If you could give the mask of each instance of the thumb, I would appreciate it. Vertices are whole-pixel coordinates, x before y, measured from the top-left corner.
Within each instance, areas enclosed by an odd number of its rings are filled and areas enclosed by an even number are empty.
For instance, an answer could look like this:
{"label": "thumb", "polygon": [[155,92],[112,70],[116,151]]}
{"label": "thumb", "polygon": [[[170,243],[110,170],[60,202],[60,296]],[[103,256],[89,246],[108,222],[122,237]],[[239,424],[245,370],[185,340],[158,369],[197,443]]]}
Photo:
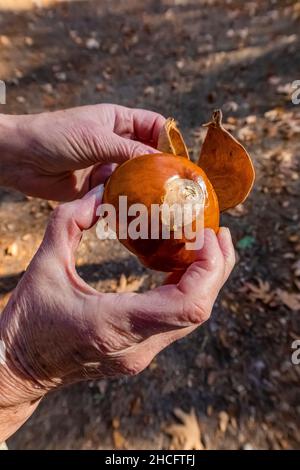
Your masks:
{"label": "thumb", "polygon": [[150,146],[146,145],[141,142],[121,137],[116,134],[112,134],[108,139],[106,143],[106,148],[104,154],[104,160],[111,163],[122,163],[128,160],[141,155],[159,153],[158,150]]}
{"label": "thumb", "polygon": [[224,258],[217,238],[213,231],[205,228],[204,237],[204,246],[199,252],[197,261],[190,265],[179,280],[175,279],[176,284],[168,284],[136,296],[129,296],[128,301],[129,305],[128,309],[130,320],[130,328],[144,339],[152,335],[201,324],[208,319],[217,295],[223,284],[224,276]]}
{"label": "thumb", "polygon": [[43,243],[47,245],[50,244],[56,252],[54,253],[65,254],[74,253],[77,248],[82,236],[82,232],[91,228],[96,222],[98,218],[97,213],[97,209],[101,203],[104,191],[104,185],[100,184],[88,193],[81,199],[60,205],[56,208],[51,217],[47,228]]}
{"label": "thumb", "polygon": [[224,272],[224,257],[219,244],[217,236],[212,229],[204,229],[204,244],[198,255],[198,260],[191,264],[183,275],[178,283],[178,288],[191,299],[197,299],[199,296],[199,291],[212,294],[213,292],[217,293],[223,284]]}

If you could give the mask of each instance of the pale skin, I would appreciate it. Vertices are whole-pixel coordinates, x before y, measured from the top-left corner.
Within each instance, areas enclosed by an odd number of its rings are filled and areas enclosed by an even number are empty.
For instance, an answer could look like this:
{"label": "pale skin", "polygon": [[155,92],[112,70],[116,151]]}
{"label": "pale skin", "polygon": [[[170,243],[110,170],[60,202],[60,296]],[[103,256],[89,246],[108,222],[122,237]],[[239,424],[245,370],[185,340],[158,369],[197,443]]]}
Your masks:
{"label": "pale skin", "polygon": [[184,273],[171,274],[164,285],[144,293],[99,293],[81,279],[75,269],[75,254],[83,231],[91,228],[97,222],[96,209],[102,201],[103,183],[112,170],[112,165],[146,153],[157,153],[156,147],[159,132],[165,121],[164,117],[153,112],[104,104],[30,116],[0,116],[0,185],[15,188],[33,196],[70,202],[60,205],[51,216],[42,244],[0,317],[0,339],[4,348],[0,357],[0,442],[8,438],[25,422],[48,392],[62,386],[79,381],[113,376],[137,374],[145,368],[158,353],[173,342],[187,335],[209,318],[217,295],[233,269],[235,258],[230,233],[227,228],[221,228],[217,236],[210,230],[205,230],[204,245],[196,261]]}

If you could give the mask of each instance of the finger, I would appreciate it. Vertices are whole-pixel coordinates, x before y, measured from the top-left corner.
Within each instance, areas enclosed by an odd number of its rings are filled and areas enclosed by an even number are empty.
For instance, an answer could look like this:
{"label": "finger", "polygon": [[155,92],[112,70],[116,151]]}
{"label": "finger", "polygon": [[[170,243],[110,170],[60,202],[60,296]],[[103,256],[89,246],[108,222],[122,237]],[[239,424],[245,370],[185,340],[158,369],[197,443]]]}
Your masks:
{"label": "finger", "polygon": [[138,342],[154,334],[166,332],[202,323],[208,319],[217,295],[223,284],[224,272],[224,258],[216,236],[212,230],[205,230],[203,249],[198,253],[199,259],[188,268],[177,284],[165,285],[146,293],[129,296],[129,303],[127,307],[130,332]]}
{"label": "finger", "polygon": [[[74,184],[74,175],[68,175],[68,179],[64,180],[66,184],[59,179],[59,188],[56,192],[52,187],[52,194],[59,194],[60,200],[68,202],[73,200],[84,196],[92,189],[101,184],[105,184],[105,183],[112,173],[117,165],[115,164],[108,163],[106,164],[96,164],[84,170],[80,170],[76,172],[76,187]],[[68,184],[69,180],[71,183],[73,179],[73,184]]]}
{"label": "finger", "polygon": [[106,164],[102,164],[94,165],[94,166],[91,171],[89,179],[89,185],[90,189],[105,183],[111,175],[117,166],[117,165],[112,163],[108,163]]}
{"label": "finger", "polygon": [[174,342],[186,336],[195,330],[198,326],[191,326],[167,333],[161,333],[150,337],[140,343],[135,343],[132,345],[114,352],[106,352],[106,360],[103,362],[101,355],[93,357],[91,362],[84,362],[76,371],[65,378],[65,383],[77,382],[79,380],[96,379],[103,376],[104,373],[107,376],[132,375],[136,375],[145,369],[151,362],[158,353]]}
{"label": "finger", "polygon": [[211,229],[205,229],[204,234],[204,243],[203,247],[198,254],[198,260],[191,264],[178,283],[178,288],[185,294],[193,298],[197,297],[197,290],[204,282],[212,287],[215,286],[217,290],[223,278],[224,272],[224,258],[215,232]]}
{"label": "finger", "polygon": [[188,327],[178,330],[170,332],[157,334],[150,337],[140,343],[118,352],[118,353],[112,357],[119,359],[118,364],[120,368],[120,372],[126,375],[136,375],[145,369],[159,353],[174,342],[186,336],[196,329],[196,325],[191,327]]}
{"label": "finger", "polygon": [[104,185],[100,185],[95,188],[85,195],[82,199],[60,205],[54,211],[48,225],[44,240],[44,243],[50,243],[55,249],[57,253],[63,254],[68,258],[70,253],[73,254],[79,244],[83,231],[91,228],[96,222],[98,218],[97,213],[97,209],[101,203],[104,191]]}
{"label": "finger", "polygon": [[147,143],[156,148],[160,131],[165,123],[166,118],[155,112],[142,109],[133,109],[120,106],[116,106],[116,116],[114,132],[120,136],[140,141]]}
{"label": "finger", "polygon": [[[226,227],[220,227],[217,237],[218,242],[224,257],[225,267],[224,278],[224,282],[226,281],[230,274],[235,263],[235,253],[229,229]],[[167,275],[166,279],[164,280],[164,284],[177,284],[181,279],[185,272],[186,271],[176,271]],[[199,253],[199,261],[203,262],[206,258],[209,263],[214,262],[208,250],[215,250],[211,242],[205,244],[206,251],[200,250]],[[212,232],[212,239],[215,240],[214,234]],[[209,238],[206,234],[206,239]]]}
{"label": "finger", "polygon": [[224,277],[223,282],[225,283],[229,276],[235,264],[235,252],[234,247],[232,241],[230,230],[226,227],[220,227],[217,237],[218,239],[219,245],[223,254],[225,266],[224,273]]}
{"label": "finger", "polygon": [[171,273],[168,274],[164,280],[163,285],[172,284],[176,284],[178,283],[185,272],[184,270],[178,270],[180,271],[175,271]]}
{"label": "finger", "polygon": [[147,154],[154,154],[159,152],[156,149],[152,147],[135,140],[131,140],[128,138],[121,137],[117,135],[112,133],[103,144],[104,150],[102,159],[108,162],[113,163],[117,163],[119,164],[124,162],[135,157]]}

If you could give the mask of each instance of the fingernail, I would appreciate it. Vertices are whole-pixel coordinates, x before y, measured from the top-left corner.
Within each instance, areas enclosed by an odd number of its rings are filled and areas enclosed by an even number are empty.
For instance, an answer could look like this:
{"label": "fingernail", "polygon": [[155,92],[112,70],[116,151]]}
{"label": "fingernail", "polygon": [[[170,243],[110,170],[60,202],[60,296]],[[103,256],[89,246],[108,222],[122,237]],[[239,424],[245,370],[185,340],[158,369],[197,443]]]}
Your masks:
{"label": "fingernail", "polygon": [[97,207],[102,201],[104,192],[104,184],[101,184],[95,188],[96,190],[95,195],[96,193],[96,203]]}
{"label": "fingernail", "polygon": [[228,227],[223,226],[221,227],[220,228],[218,234],[231,237],[231,233]]}
{"label": "fingernail", "polygon": [[143,151],[144,152],[139,155],[148,154],[154,154],[161,153],[158,150],[152,147],[144,147]]}
{"label": "fingernail", "polygon": [[83,199],[87,199],[91,197],[96,196],[96,202],[95,200],[96,205],[99,205],[101,202],[103,197],[104,191],[104,184],[100,184],[94,188],[83,197]]}
{"label": "fingernail", "polygon": [[211,228],[205,228],[204,233],[205,237],[210,239],[211,238],[215,237],[216,236],[215,231]]}

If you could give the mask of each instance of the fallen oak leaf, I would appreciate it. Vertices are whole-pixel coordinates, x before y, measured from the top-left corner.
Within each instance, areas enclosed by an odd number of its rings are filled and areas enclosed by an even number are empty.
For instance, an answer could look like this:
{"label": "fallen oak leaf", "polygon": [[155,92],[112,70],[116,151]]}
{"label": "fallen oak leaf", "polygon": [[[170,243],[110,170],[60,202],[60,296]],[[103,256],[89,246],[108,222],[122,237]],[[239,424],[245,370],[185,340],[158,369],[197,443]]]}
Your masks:
{"label": "fallen oak leaf", "polygon": [[201,431],[200,427],[194,408],[191,409],[189,413],[185,413],[184,411],[179,408],[175,408],[173,412],[177,419],[183,424],[173,424],[169,426],[164,429],[165,433],[171,436],[171,441],[170,450],[205,450],[201,440]]}
{"label": "fallen oak leaf", "polygon": [[295,277],[300,277],[300,258],[299,260],[295,262],[292,266],[292,267]]}
{"label": "fallen oak leaf", "polygon": [[281,303],[293,311],[300,311],[300,294],[287,292],[281,289],[276,289],[276,294]]}
{"label": "fallen oak leaf", "polygon": [[113,431],[113,436],[114,448],[117,449],[122,449],[126,448],[126,441],[124,437],[118,429],[114,430]]}
{"label": "fallen oak leaf", "polygon": [[13,242],[7,247],[5,251],[8,256],[15,257],[18,255],[19,251],[19,247],[17,243],[18,242]]}
{"label": "fallen oak leaf", "polygon": [[122,434],[120,430],[120,421],[119,417],[115,417],[112,421],[112,429],[113,427],[112,436],[113,440],[115,449],[125,449],[126,447],[126,440]]}
{"label": "fallen oak leaf", "polygon": [[240,204],[235,207],[228,210],[227,213],[229,215],[233,217],[241,217],[247,214],[247,210],[243,204]]}
{"label": "fallen oak leaf", "polygon": [[129,281],[125,275],[126,274],[122,274],[120,278],[119,285],[116,290],[118,293],[131,292],[137,291],[142,285],[145,279],[145,275],[140,278]]}
{"label": "fallen oak leaf", "polygon": [[255,302],[259,300],[263,302],[265,304],[270,304],[274,298],[274,294],[271,290],[271,287],[269,282],[268,281],[264,281],[259,278],[257,280],[257,284],[246,282],[242,288],[241,287],[240,292],[245,292],[243,293],[249,292],[249,297],[252,302]]}
{"label": "fallen oak leaf", "polygon": [[221,411],[218,416],[219,420],[219,427],[220,431],[224,434],[226,432],[229,422],[229,416],[227,412],[223,411]]}
{"label": "fallen oak leaf", "polygon": [[256,135],[254,131],[248,126],[245,126],[240,129],[239,130],[237,134],[238,134],[238,139],[241,141],[254,141],[256,137]]}
{"label": "fallen oak leaf", "polygon": [[300,291],[300,280],[295,279],[294,282],[295,285],[298,290]]}
{"label": "fallen oak leaf", "polygon": [[46,201],[48,202],[48,205],[51,210],[53,210],[57,208],[59,204],[59,202],[51,200]]}

